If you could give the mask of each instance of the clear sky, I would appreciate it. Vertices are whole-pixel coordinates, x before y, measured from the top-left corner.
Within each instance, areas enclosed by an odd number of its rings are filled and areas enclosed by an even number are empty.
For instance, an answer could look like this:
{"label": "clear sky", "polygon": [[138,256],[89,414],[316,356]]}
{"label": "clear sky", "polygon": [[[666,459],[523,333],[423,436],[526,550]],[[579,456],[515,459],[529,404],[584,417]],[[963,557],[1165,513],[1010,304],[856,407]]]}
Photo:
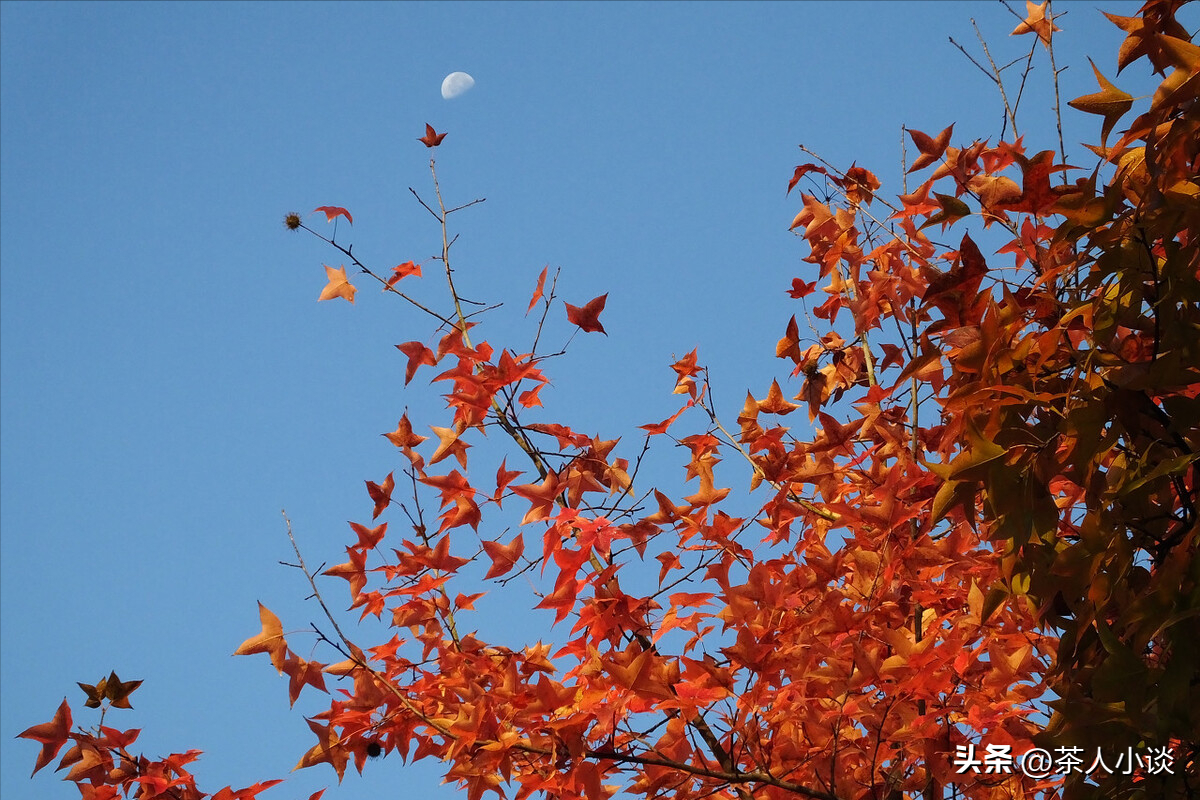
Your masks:
{"label": "clear sky", "polygon": [[[289,630],[318,618],[300,574],[277,563],[291,556],[279,511],[286,507],[310,561],[343,561],[349,520],[369,520],[364,484],[402,466],[384,438],[407,405],[415,422],[444,423],[427,390],[403,391],[403,358],[392,345],[427,335],[431,325],[361,281],[357,304],[315,301],[337,252],[282,227],[283,214],[329,204],[350,208],[356,222],[338,235],[379,270],[437,253],[437,229],[407,187],[430,197],[424,123],[450,133],[437,153],[442,188],[453,205],[486,196],[488,202],[457,215],[459,286],[468,297],[507,304],[495,317],[498,338],[529,329],[520,317],[542,266],[561,267],[560,295],[577,305],[608,291],[607,336],[577,336],[543,398],[555,419],[613,439],[677,409],[669,363],[696,347],[713,372],[720,412],[732,422],[749,387],[758,397],[785,368],[772,355],[795,304],[785,293],[793,277],[815,278],[788,226],[799,204],[784,193],[802,142],[842,168],[856,160],[898,191],[901,124],[933,133],[956,121],[955,144],[998,134],[1002,110],[994,86],[947,41],[950,35],[978,55],[972,16],[1002,63],[1026,52],[1029,37],[1009,38],[1017,19],[1000,3],[199,3],[0,3],[0,738],[0,796],[75,798],[49,771],[27,780],[38,746],[12,737],[49,718],[65,694],[80,709],[78,682],[94,683],[114,668],[123,679],[145,679],[130,711],[106,724],[146,729],[140,743],[153,755],[203,748],[196,772],[207,789],[284,776],[314,740],[301,718],[319,705],[287,706],[286,687],[263,658],[230,658],[240,641],[258,632],[256,600],[279,612]],[[1057,49],[1065,100],[1096,90],[1085,52],[1113,79],[1119,31],[1089,2],[1062,3]],[[325,797],[455,796],[432,764],[402,768],[397,758],[371,765]],[[1048,68],[1039,61],[1017,116],[1032,152],[1055,147]],[[264,798],[301,798],[336,779],[326,767],[297,773]],[[1095,139],[1099,119],[1071,112],[1064,121],[1068,146]],[[459,69],[475,76],[474,89],[448,102],[438,93],[443,76]],[[1135,66],[1116,82],[1135,94],[1149,84]],[[1104,9],[1132,16],[1136,3],[1103,4]],[[344,583],[331,581],[330,596],[344,603]]]}

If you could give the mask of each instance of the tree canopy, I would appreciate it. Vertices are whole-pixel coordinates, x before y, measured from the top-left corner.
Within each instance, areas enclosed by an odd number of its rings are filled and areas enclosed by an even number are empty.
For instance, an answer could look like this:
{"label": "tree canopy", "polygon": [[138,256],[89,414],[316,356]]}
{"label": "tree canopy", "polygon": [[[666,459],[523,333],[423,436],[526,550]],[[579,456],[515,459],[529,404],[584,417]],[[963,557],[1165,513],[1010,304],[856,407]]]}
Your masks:
{"label": "tree canopy", "polygon": [[[528,341],[489,341],[488,316],[455,288],[450,216],[472,205],[444,199],[432,158],[433,195],[416,194],[440,227],[440,254],[383,271],[363,262],[323,224],[353,225],[351,210],[321,205],[322,223],[290,213],[285,226],[323,239],[342,263],[328,266],[320,300],[361,301],[356,284],[374,284],[428,324],[398,345],[407,383],[426,381],[446,398],[445,418],[415,422],[405,412],[386,437],[399,466],[372,478],[342,564],[312,569],[295,549],[321,615],[308,630],[285,635],[282,620],[260,603],[261,631],[236,648],[239,655],[265,654],[287,681],[291,704],[306,690],[329,693],[329,706],[307,719],[316,740],[297,765],[365,769],[372,758],[437,759],[468,796],[605,800],[610,797],[865,800],[869,798],[1193,797],[1200,793],[1200,576],[1196,501],[1200,416],[1200,178],[1200,51],[1176,19],[1179,1],[1150,0],[1136,17],[1107,16],[1125,32],[1112,76],[1094,67],[1098,90],[1067,105],[1101,120],[1083,162],[1046,131],[1019,132],[1007,95],[1008,137],[961,143],[952,131],[906,131],[914,151],[905,186],[887,193],[871,170],[812,159],[796,167],[788,184],[806,267],[788,288],[797,305],[774,349],[786,372],[750,389],[735,420],[717,415],[702,354],[692,351],[669,364],[679,411],[620,440],[584,433],[541,403],[558,353],[545,346],[551,329],[603,334],[606,295],[565,302],[549,269],[529,276]],[[66,700],[52,719],[20,734],[43,745],[34,772],[55,760],[86,798],[202,798],[187,767],[197,750],[156,760],[131,752],[138,730],[76,728]],[[544,640],[514,643],[503,627],[475,612],[497,598],[546,613]],[[642,460],[660,452],[679,453],[687,493],[646,485]],[[1057,28],[1046,4],[1032,5],[1014,32],[1049,54]],[[138,683],[113,675],[84,689],[89,707],[124,708]],[[1162,82],[1141,104],[1114,83],[1128,66],[1145,61]],[[429,305],[409,285],[443,279],[443,300]],[[448,133],[428,126],[419,141],[434,155]],[[212,795],[248,800],[278,781]]]}

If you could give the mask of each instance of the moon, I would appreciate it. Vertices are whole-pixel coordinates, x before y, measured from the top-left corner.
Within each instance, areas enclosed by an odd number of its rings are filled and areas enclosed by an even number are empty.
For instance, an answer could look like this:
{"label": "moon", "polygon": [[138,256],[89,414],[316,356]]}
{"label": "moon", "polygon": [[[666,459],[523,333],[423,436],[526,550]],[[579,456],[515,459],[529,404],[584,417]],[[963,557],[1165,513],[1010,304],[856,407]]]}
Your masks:
{"label": "moon", "polygon": [[452,99],[459,96],[469,90],[474,86],[475,82],[471,75],[460,71],[450,73],[444,79],[441,86],[441,93],[444,99]]}

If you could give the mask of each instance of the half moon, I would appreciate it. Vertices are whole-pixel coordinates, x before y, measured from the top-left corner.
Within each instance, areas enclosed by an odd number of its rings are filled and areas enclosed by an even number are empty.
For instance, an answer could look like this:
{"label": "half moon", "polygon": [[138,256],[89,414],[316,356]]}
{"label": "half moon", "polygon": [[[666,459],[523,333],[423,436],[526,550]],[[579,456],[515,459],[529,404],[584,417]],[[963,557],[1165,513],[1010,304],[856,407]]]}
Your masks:
{"label": "half moon", "polygon": [[441,87],[441,93],[444,99],[452,99],[464,93],[473,87],[475,83],[474,79],[469,74],[459,71],[451,73],[444,78]]}

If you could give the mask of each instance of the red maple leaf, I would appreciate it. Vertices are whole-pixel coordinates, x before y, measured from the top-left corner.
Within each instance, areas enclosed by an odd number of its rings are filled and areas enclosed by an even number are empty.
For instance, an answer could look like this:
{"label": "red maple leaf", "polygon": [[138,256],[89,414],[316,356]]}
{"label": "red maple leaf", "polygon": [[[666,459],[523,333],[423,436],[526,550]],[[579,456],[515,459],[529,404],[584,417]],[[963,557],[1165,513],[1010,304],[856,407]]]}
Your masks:
{"label": "red maple leaf", "polygon": [[672,424],[680,417],[685,410],[693,405],[693,401],[689,401],[689,403],[682,407],[672,416],[658,423],[642,425],[638,427],[647,431],[649,435],[659,435],[665,433],[667,429]]}
{"label": "red maple leaf", "polygon": [[526,408],[543,405],[538,394],[545,384],[540,384],[537,386],[523,392],[519,395],[518,400],[521,405]]}
{"label": "red maple leaf", "polygon": [[374,520],[390,505],[392,492],[395,486],[393,473],[389,473],[381,485],[370,481],[365,482],[370,496],[374,503],[374,508],[372,518]]}
{"label": "red maple leaf", "polygon": [[401,418],[395,431],[382,434],[398,447],[414,447],[425,441],[428,437],[415,435],[406,414]]}
{"label": "red maple leaf", "polygon": [[810,172],[815,172],[828,175],[827,171],[823,168],[811,163],[807,163],[796,167],[793,175],[788,184],[787,194],[789,194],[802,177]]}
{"label": "red maple leaf", "polygon": [[290,705],[293,706],[305,684],[322,691],[327,691],[324,683],[322,671],[322,664],[304,659],[298,656],[291,655],[285,660],[283,672],[289,676],[289,693]]}
{"label": "red maple leaf", "polygon": [[389,287],[393,286],[402,279],[410,275],[415,275],[421,278],[421,267],[414,262],[408,261],[393,268],[393,275],[387,280],[386,285]]}
{"label": "red maple leaf", "polygon": [[42,744],[42,749],[35,763],[34,774],[45,766],[55,757],[68,738],[72,724],[72,718],[70,708],[65,697],[51,721],[30,727],[20,734],[17,738],[29,738]]}
{"label": "red maple leaf", "polygon": [[275,779],[256,783],[257,784],[235,791],[228,787],[223,788],[213,795],[212,800],[253,800],[262,792],[269,788],[283,781],[279,779]]}
{"label": "red maple leaf", "polygon": [[497,487],[493,498],[498,505],[500,505],[502,495],[510,482],[523,473],[520,471],[511,471],[506,469],[506,457],[498,468],[496,477]]}
{"label": "red maple leaf", "polygon": [[608,335],[597,318],[605,306],[607,294],[595,298],[582,307],[566,304],[568,320],[585,332],[600,332]]}
{"label": "red maple leaf", "polygon": [[437,360],[433,352],[420,341],[411,341],[395,346],[409,357],[405,377],[405,386],[409,383],[420,365],[436,365]]}
{"label": "red maple leaf", "polygon": [[538,300],[542,298],[545,280],[547,276],[548,266],[544,268],[539,276],[535,289],[530,301],[526,314],[532,311]]}
{"label": "red maple leaf", "polygon": [[450,543],[449,535],[442,537],[433,548],[426,547],[414,552],[414,559],[437,571],[453,573],[465,564],[469,563],[470,559],[452,556],[449,551]]}
{"label": "red maple leaf", "polygon": [[484,541],[482,545],[488,557],[492,559],[492,565],[483,578],[488,579],[500,576],[510,571],[523,553],[524,549],[523,536],[519,533],[508,545],[503,545],[499,542]]}
{"label": "red maple leaf", "polygon": [[908,129],[908,133],[921,154],[913,163],[907,172],[910,173],[940,161],[945,153],[954,125],[952,124],[934,138],[920,131]]}
{"label": "red maple leaf", "polygon": [[816,285],[816,281],[810,282],[805,282],[800,278],[794,278],[792,284],[792,288],[788,291],[788,295],[794,299],[800,299],[812,293],[815,289]]}
{"label": "red maple leaf", "polygon": [[380,541],[384,538],[388,524],[386,522],[372,529],[356,523],[350,522],[349,524],[351,528],[356,534],[359,540],[355,546],[364,550],[369,550],[377,546]]}
{"label": "red maple leaf", "polygon": [[548,471],[541,484],[529,484],[513,486],[512,491],[519,496],[531,501],[531,507],[521,521],[522,525],[532,522],[549,518],[552,514],[553,508],[562,490],[561,484],[556,473]]}

